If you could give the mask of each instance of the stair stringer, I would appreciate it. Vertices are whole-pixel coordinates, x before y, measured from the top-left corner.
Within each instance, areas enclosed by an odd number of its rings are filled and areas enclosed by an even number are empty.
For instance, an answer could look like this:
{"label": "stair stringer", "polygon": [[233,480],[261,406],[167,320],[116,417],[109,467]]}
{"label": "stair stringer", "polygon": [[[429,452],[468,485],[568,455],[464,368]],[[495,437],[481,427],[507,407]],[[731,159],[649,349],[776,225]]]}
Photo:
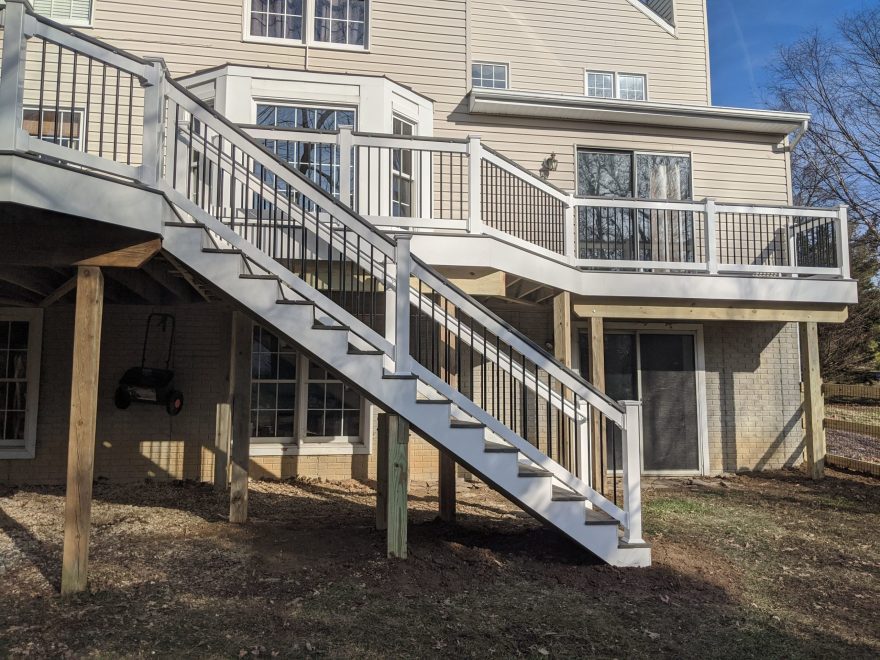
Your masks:
{"label": "stair stringer", "polygon": [[202,248],[206,230],[198,225],[187,227],[166,227],[163,248],[176,259],[213,284],[251,317],[287,338],[307,353],[324,363],[353,383],[382,408],[406,419],[415,431],[440,450],[448,452],[460,463],[486,481],[506,497],[532,515],[559,530],[604,561],[617,566],[645,566],[650,564],[650,548],[621,546],[617,525],[589,525],[585,523],[586,507],[583,501],[553,501],[553,477],[523,477],[519,475],[519,454],[485,451],[487,428],[453,428],[450,423],[453,413],[452,405],[426,405],[418,403],[418,380],[387,378],[381,355],[351,354],[348,349],[353,339],[351,331],[331,331],[315,329],[315,305],[278,305],[279,281],[272,279],[246,279],[242,277],[242,255],[234,252],[225,253],[207,252]]}

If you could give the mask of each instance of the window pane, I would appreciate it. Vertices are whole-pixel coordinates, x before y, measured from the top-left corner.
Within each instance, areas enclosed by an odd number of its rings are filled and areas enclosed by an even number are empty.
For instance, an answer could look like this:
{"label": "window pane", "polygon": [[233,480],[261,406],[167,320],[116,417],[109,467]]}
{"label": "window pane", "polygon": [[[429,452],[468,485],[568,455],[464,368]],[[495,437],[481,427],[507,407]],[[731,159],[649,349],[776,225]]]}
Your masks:
{"label": "window pane", "polygon": [[587,95],[591,97],[610,98],[614,98],[614,77],[612,73],[589,72],[587,75]]}
{"label": "window pane", "polygon": [[578,194],[582,196],[597,196],[632,197],[633,193],[632,170],[632,154],[626,153],[578,151]]}
{"label": "window pane", "polygon": [[343,45],[365,45],[366,25],[366,17],[367,9],[365,0],[317,0],[315,6],[316,17],[315,22],[315,41],[326,42]]}
{"label": "window pane", "polygon": [[644,199],[675,200],[690,200],[692,195],[691,186],[691,161],[689,157],[683,156],[648,154],[638,154],[636,158],[638,178],[638,197]]}
{"label": "window pane", "polygon": [[486,88],[507,89],[508,85],[508,65],[499,64],[476,63],[472,65],[472,86],[475,88]]}
{"label": "window pane", "polygon": [[645,76],[639,75],[621,74],[619,77],[619,98],[626,100],[645,100],[646,96],[646,80]]}
{"label": "window pane", "polygon": [[27,406],[27,393],[28,389],[27,376],[29,323],[20,321],[0,321],[0,440],[25,440],[25,413]]}

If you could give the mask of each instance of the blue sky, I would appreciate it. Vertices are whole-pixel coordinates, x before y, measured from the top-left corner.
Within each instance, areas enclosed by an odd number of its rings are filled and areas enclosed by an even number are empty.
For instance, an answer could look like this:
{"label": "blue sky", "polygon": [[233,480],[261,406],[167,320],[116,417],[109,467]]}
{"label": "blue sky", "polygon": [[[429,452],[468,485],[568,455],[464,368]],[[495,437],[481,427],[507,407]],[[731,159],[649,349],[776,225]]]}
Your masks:
{"label": "blue sky", "polygon": [[747,107],[763,107],[762,87],[767,83],[767,67],[774,59],[778,45],[795,42],[802,34],[817,28],[832,34],[836,21],[844,14],[861,9],[877,6],[880,0],[708,0],[709,22],[713,85],[713,104],[720,106]]}

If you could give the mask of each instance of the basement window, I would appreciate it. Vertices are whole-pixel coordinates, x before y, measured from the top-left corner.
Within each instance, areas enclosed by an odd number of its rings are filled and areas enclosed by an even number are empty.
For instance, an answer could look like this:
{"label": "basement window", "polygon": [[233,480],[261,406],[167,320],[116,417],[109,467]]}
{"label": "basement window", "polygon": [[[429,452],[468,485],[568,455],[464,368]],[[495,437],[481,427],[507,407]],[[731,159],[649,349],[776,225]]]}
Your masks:
{"label": "basement window", "polygon": [[42,329],[42,311],[37,309],[0,309],[0,459],[33,458],[35,454],[36,428],[38,403]]}

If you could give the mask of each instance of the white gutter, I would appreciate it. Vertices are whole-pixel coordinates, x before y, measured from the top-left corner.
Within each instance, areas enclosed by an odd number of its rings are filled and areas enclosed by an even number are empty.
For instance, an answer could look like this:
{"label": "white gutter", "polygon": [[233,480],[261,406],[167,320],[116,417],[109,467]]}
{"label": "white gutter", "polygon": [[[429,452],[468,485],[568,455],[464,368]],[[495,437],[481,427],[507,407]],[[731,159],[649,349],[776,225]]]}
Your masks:
{"label": "white gutter", "polygon": [[650,125],[685,128],[699,128],[767,134],[782,137],[803,129],[811,118],[810,114],[709,106],[693,106],[678,104],[591,98],[581,96],[505,90],[473,89],[469,95],[469,111],[474,114],[544,118],[625,124]]}

